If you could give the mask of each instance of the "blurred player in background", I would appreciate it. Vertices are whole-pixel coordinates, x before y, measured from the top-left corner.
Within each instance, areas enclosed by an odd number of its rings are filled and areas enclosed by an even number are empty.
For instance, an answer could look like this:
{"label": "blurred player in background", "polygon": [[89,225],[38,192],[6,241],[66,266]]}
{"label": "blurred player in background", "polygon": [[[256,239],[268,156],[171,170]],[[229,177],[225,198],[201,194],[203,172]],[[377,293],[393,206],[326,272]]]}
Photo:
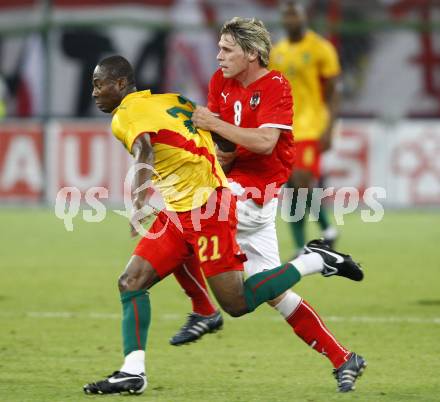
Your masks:
{"label": "blurred player in background", "polygon": [[345,276],[354,280],[362,280],[362,270],[350,257],[319,246],[310,247],[311,254],[301,256],[294,262],[261,272],[244,281],[242,274],[244,257],[235,239],[236,229],[235,197],[231,195],[226,178],[215,156],[215,151],[210,132],[195,128],[191,120],[194,104],[179,94],[153,94],[149,91],[136,91],[132,66],[122,56],[112,56],[101,61],[95,69],[93,76],[93,96],[99,109],[112,115],[112,131],[134,158],[135,166],[134,178],[132,182],[133,214],[130,221],[133,236],[139,231],[139,222],[153,212],[150,202],[152,179],[163,197],[167,209],[159,212],[150,229],[141,239],[118,282],[122,306],[122,334],[125,359],[121,368],[103,380],[84,385],[84,392],[88,394],[142,393],[148,384],[145,374],[145,350],[151,315],[148,289],[189,260],[196,261],[195,268],[202,269],[216,298],[224,310],[234,317],[254,311],[258,306],[282,293],[299,281],[302,276],[317,273]]}
{"label": "blurred player in background", "polygon": [[[281,73],[267,69],[271,45],[270,36],[262,22],[254,19],[235,18],[225,23],[220,33],[218,60],[220,67],[210,80],[207,108],[197,106],[192,118],[196,126],[215,133],[228,140],[229,144],[219,142],[219,147],[235,148],[231,144],[238,144],[234,152],[218,152],[219,161],[225,166],[232,191],[238,197],[237,208],[238,226],[237,241],[246,254],[245,271],[250,278],[264,271],[266,266],[278,266],[280,262],[275,224],[278,191],[290,175],[294,158],[292,128],[292,98],[289,83]],[[347,350],[336,340],[310,305],[294,292],[289,290],[268,303],[282,315],[295,334],[317,351],[328,357],[334,367],[339,390],[345,392],[354,388],[354,382],[365,366],[364,360],[359,356]],[[194,341],[221,326],[220,314],[210,301],[202,275],[197,275],[186,268],[173,272],[193,304],[193,310],[184,326],[170,341],[174,346]],[[306,251],[327,246],[317,240],[307,243]],[[353,374],[347,377],[348,372]]]}
{"label": "blurred player in background", "polygon": [[[307,208],[310,208],[312,189],[318,186],[320,175],[320,164],[321,154],[331,148],[335,120],[338,112],[340,92],[340,86],[339,77],[341,70],[336,50],[331,43],[316,33],[308,29],[306,13],[304,8],[298,1],[288,1],[282,4],[282,21],[287,37],[275,45],[271,53],[269,67],[282,72],[289,81],[291,86],[294,100],[294,134],[296,149],[295,165],[288,183],[294,190],[291,213],[294,217],[298,199],[298,189],[309,189],[307,199]],[[338,231],[331,224],[323,205],[321,205],[319,211],[310,211],[317,216],[323,239],[332,247],[338,235]],[[306,241],[305,226],[307,213],[303,218],[290,224],[299,254],[303,249]]]}

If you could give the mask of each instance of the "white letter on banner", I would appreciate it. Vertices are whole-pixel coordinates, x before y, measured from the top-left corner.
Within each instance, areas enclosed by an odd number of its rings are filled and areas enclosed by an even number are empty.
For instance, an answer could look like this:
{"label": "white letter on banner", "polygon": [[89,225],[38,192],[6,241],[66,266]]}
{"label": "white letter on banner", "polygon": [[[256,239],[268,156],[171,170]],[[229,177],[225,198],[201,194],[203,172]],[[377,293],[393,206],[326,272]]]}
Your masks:
{"label": "white letter on banner", "polygon": [[104,138],[100,136],[95,136],[91,140],[88,165],[90,166],[88,175],[80,175],[82,156],[80,150],[80,138],[77,136],[70,136],[65,139],[64,149],[65,161],[65,180],[66,184],[77,187],[83,191],[97,184],[102,184],[105,176],[105,171],[106,165],[104,156],[106,143]]}
{"label": "white letter on banner", "polygon": [[12,189],[17,182],[25,182],[34,191],[39,191],[42,187],[42,168],[37,153],[35,144],[30,137],[24,136],[19,136],[12,139],[5,159],[2,176],[0,182],[0,187],[4,190]]}

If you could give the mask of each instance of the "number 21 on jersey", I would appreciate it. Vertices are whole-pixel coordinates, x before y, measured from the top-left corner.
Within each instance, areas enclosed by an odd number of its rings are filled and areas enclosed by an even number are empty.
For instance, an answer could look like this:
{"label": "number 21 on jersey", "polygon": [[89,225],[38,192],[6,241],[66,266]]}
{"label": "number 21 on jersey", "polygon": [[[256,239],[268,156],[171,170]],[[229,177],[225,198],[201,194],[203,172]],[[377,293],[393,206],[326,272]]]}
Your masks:
{"label": "number 21 on jersey", "polygon": [[213,261],[217,260],[221,258],[221,254],[219,252],[219,237],[214,235],[209,238],[203,236],[199,237],[198,241],[199,253],[199,262]]}

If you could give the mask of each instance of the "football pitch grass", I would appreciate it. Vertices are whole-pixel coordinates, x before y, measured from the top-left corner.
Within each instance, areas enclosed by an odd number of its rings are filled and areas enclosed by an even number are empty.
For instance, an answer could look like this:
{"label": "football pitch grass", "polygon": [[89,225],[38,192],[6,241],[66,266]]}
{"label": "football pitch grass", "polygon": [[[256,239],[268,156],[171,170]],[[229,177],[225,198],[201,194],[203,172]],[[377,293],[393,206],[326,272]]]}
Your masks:
{"label": "football pitch grass", "polygon": [[[387,211],[382,222],[365,224],[356,213],[346,218],[338,248],[348,251],[364,264],[366,276],[364,282],[357,283],[341,278],[306,277],[294,289],[314,306],[343,345],[363,355],[369,364],[354,393],[338,394],[329,362],[296,338],[275,312],[263,305],[253,314],[237,319],[226,317],[224,330],[207,336],[200,342],[177,348],[169,345],[168,340],[183,323],[191,306],[171,276],[151,289],[152,317],[147,354],[148,390],[140,397],[111,396],[112,401],[122,400],[181,402],[252,402],[294,401],[307,402],[345,401],[412,401],[423,402],[440,401],[440,228],[438,211]],[[81,387],[84,383],[100,379],[118,369],[121,363],[120,306],[116,282],[136,242],[128,237],[127,221],[111,212],[102,223],[85,223],[78,218],[74,220],[74,231],[69,233],[49,209],[0,209],[0,318],[1,322],[0,343],[1,359],[0,402],[90,401],[109,398],[83,395]],[[282,257],[286,260],[292,253],[292,243],[287,225],[281,221],[279,228]]]}

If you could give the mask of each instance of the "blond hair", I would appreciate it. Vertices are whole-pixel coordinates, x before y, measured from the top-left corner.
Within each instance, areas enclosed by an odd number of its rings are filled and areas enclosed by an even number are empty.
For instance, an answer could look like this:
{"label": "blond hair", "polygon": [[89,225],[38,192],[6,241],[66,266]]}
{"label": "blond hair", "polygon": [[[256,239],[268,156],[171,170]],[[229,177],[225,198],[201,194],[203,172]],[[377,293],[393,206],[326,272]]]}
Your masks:
{"label": "blond hair", "polygon": [[247,18],[235,17],[230,20],[225,22],[220,32],[220,35],[229,34],[245,53],[257,53],[258,55],[259,64],[263,67],[267,67],[269,62],[269,54],[272,46],[270,36],[270,34],[262,21],[255,18]]}

